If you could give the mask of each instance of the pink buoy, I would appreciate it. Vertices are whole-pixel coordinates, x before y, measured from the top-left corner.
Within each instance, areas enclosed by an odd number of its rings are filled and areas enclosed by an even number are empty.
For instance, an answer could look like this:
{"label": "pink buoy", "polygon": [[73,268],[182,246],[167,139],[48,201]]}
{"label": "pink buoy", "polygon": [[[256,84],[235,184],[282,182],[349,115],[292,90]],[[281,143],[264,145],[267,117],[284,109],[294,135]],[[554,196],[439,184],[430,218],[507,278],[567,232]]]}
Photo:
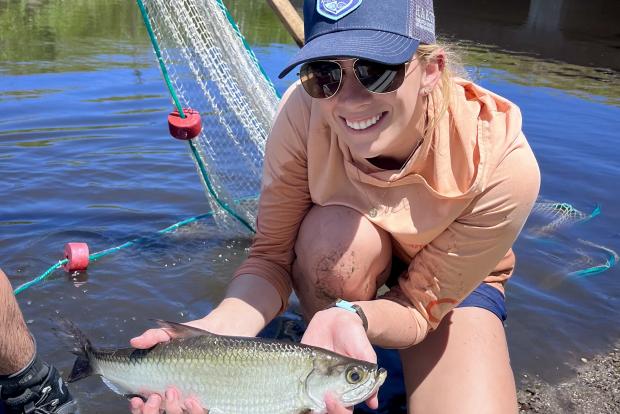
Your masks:
{"label": "pink buoy", "polygon": [[65,245],[64,252],[65,257],[68,261],[63,267],[67,272],[82,271],[87,269],[89,261],[89,248],[87,244],[82,242],[70,242]]}
{"label": "pink buoy", "polygon": [[189,140],[194,138],[199,135],[202,129],[202,125],[200,115],[198,111],[188,108],[182,110],[186,118],[181,118],[177,109],[168,115],[169,132],[174,138],[182,140]]}

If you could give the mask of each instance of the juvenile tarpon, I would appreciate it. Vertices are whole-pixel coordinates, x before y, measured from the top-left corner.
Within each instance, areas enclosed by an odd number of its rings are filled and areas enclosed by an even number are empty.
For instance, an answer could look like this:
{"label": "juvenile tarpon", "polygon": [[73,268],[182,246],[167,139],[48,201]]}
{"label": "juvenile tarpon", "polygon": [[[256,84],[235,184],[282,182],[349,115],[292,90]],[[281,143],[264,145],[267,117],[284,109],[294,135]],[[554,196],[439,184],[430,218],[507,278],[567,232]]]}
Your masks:
{"label": "juvenile tarpon", "polygon": [[159,325],[173,334],[176,338],[146,350],[132,348],[112,349],[95,348],[84,334],[69,321],[61,321],[62,329],[72,340],[77,358],[67,381],[71,382],[93,375],[99,375],[113,391],[126,396],[134,395],[146,397],[152,393],[164,394],[167,387],[175,386],[184,397],[193,396],[212,414],[298,414],[310,412],[325,412],[324,395],[329,391],[347,407],[366,400],[382,385],[387,375],[386,371],[375,364],[350,358],[316,347],[289,342],[266,339],[216,335],[200,329],[172,322],[158,321]]}

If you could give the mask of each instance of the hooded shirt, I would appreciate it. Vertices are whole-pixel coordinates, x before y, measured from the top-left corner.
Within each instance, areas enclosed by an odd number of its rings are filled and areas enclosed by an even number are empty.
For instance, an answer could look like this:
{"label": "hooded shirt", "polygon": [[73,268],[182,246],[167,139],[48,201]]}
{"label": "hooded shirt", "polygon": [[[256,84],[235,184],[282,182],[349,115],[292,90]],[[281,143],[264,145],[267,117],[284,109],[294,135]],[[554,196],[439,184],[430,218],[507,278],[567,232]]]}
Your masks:
{"label": "hooded shirt", "polygon": [[[298,81],[289,88],[282,100],[267,143],[256,233],[248,256],[234,275],[250,274],[264,278],[278,290],[285,310],[292,288],[291,275],[297,233],[306,214],[313,205],[340,205],[356,210],[374,224],[391,235],[394,254],[410,265],[385,297],[411,308],[419,333],[415,343],[421,341],[430,329],[435,329],[443,317],[484,281],[503,291],[503,286],[514,270],[515,260],[511,247],[522,228],[538,194],[540,179],[538,165],[523,133],[520,110],[512,102],[468,81],[454,77],[454,86],[448,109],[437,121],[435,127],[400,170],[382,170],[367,162],[354,161],[347,146],[329,126],[319,110],[317,101],[308,96]],[[427,117],[432,120],[442,94],[438,91],[429,96]]]}

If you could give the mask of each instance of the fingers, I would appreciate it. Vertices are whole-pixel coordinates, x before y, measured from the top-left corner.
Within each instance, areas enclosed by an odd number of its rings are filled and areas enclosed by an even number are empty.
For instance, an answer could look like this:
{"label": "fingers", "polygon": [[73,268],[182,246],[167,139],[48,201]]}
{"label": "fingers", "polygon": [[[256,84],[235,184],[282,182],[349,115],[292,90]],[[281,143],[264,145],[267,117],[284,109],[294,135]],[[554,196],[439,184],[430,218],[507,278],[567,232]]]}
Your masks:
{"label": "fingers", "polygon": [[181,400],[179,391],[173,388],[166,389],[165,398],[165,410],[166,414],[182,414],[185,412],[184,409],[185,408]]}
{"label": "fingers", "polygon": [[132,414],[159,414],[162,407],[162,399],[160,395],[156,394],[149,395],[149,397],[145,403],[139,398],[132,398],[130,401],[130,409]]}
{"label": "fingers", "polygon": [[207,411],[201,407],[200,402],[193,398],[189,398],[182,402],[180,391],[174,388],[170,388],[165,391],[165,400],[159,394],[152,394],[145,403],[141,398],[131,398],[130,405],[131,414],[160,414],[164,409],[166,414],[203,414]]}
{"label": "fingers", "polygon": [[134,398],[130,399],[130,408],[131,414],[141,414],[144,406],[144,401],[143,403],[142,399],[135,397],[137,398]]}
{"label": "fingers", "polygon": [[130,341],[131,346],[136,348],[143,349],[149,348],[161,342],[166,342],[171,339],[170,335],[163,329],[149,329],[141,335],[133,338]]}
{"label": "fingers", "polygon": [[185,400],[185,405],[186,409],[189,414],[203,414],[208,411],[202,408],[199,402],[193,398],[189,398]]}
{"label": "fingers", "polygon": [[369,408],[374,410],[378,409],[379,405],[378,396],[378,392],[377,392],[371,396],[367,401],[366,399],[366,404]]}
{"label": "fingers", "polygon": [[353,411],[353,407],[345,408],[330,392],[325,396],[326,408],[328,414],[351,414]]}

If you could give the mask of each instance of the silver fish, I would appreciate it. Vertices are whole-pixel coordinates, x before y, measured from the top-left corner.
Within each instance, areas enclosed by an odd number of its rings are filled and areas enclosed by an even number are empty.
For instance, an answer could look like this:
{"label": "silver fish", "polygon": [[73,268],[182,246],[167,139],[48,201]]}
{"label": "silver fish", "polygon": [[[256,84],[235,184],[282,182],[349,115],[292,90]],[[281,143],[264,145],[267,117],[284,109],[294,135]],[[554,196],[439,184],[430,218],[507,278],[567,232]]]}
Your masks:
{"label": "silver fish", "polygon": [[211,414],[296,414],[325,411],[324,396],[329,390],[347,407],[368,399],[384,382],[387,372],[375,364],[350,358],[319,348],[296,343],[264,339],[215,335],[203,330],[171,322],[157,321],[159,325],[174,334],[177,338],[144,351],[132,348],[114,349],[96,349],[82,332],[69,321],[61,321],[62,330],[72,340],[73,352],[78,356],[68,381],[73,382],[91,375],[99,375],[112,390],[126,396],[147,396],[154,392],[163,395],[167,387],[174,385],[184,397],[195,396]]}

